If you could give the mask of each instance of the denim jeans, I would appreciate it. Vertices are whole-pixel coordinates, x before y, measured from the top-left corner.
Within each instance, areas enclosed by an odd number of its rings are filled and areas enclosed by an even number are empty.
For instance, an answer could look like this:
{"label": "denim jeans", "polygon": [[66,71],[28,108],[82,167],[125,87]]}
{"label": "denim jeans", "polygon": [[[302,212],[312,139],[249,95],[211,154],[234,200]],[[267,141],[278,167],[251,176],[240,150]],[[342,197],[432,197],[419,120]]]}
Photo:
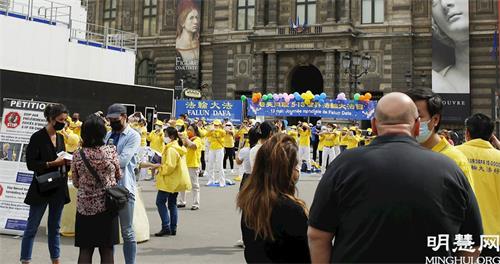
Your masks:
{"label": "denim jeans", "polygon": [[134,207],[135,201],[134,199],[130,199],[126,206],[119,211],[119,215],[121,232],[124,243],[123,244],[123,251],[126,264],[134,264],[136,255],[137,248],[137,244],[135,238],[135,234],[133,228],[133,221]]}
{"label": "denim jeans", "polygon": [[49,209],[49,213],[47,222],[48,230],[48,246],[51,259],[56,260],[60,258],[60,222],[62,213],[64,206],[64,201],[49,201],[51,202],[37,205],[30,205],[29,216],[26,228],[23,235],[21,246],[21,252],[20,261],[31,261],[32,255],[32,251],[35,237],[42,218],[48,205]]}
{"label": "denim jeans", "polygon": [[[162,223],[162,230],[176,230],[177,226],[177,221],[178,217],[177,210],[177,204],[176,204],[178,193],[172,193],[166,192],[159,190],[156,199],[156,203],[158,210]],[[168,211],[166,204],[168,201]],[[170,217],[169,215],[170,212]]]}

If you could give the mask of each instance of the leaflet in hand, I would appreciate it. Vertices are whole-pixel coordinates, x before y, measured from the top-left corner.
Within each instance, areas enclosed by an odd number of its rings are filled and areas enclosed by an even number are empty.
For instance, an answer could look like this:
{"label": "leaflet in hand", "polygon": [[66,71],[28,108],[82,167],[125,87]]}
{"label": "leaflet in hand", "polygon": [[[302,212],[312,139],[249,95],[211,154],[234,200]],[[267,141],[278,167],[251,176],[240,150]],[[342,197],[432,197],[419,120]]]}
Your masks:
{"label": "leaflet in hand", "polygon": [[73,159],[73,155],[67,152],[63,151],[59,152],[57,155],[58,157],[62,157],[66,160],[68,160],[72,161]]}

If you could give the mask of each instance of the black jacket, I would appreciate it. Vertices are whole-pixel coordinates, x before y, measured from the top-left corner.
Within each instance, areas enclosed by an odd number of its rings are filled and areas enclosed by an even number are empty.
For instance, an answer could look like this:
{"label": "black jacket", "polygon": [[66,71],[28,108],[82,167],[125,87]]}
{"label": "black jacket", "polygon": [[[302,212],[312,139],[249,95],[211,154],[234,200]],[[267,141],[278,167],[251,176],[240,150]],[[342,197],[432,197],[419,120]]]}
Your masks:
{"label": "black jacket", "polygon": [[65,150],[64,137],[57,133],[56,140],[56,147],[54,147],[48,134],[46,128],[42,128],[42,129],[34,133],[31,137],[26,150],[26,160],[28,169],[34,172],[34,176],[24,201],[27,205],[34,205],[47,203],[53,200],[63,200],[68,204],[70,200],[67,183],[67,172],[63,175],[65,180],[61,182],[59,187],[51,191],[44,193],[40,193],[38,186],[38,183],[35,176],[59,170],[56,166],[49,169],[46,168],[46,162],[54,161],[57,157],[57,153]]}

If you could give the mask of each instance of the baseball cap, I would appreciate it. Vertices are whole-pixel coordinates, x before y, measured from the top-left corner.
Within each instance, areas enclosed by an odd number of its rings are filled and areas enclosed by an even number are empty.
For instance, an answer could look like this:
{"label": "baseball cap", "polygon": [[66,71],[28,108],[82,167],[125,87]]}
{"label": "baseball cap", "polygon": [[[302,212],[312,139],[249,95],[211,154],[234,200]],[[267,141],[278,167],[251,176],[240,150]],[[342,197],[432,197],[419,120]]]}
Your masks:
{"label": "baseball cap", "polygon": [[217,119],[213,121],[213,124],[216,125],[222,125],[221,121]]}
{"label": "baseball cap", "polygon": [[121,104],[112,104],[108,109],[106,117],[109,118],[116,118],[120,117],[121,114],[126,114],[127,112],[126,107]]}

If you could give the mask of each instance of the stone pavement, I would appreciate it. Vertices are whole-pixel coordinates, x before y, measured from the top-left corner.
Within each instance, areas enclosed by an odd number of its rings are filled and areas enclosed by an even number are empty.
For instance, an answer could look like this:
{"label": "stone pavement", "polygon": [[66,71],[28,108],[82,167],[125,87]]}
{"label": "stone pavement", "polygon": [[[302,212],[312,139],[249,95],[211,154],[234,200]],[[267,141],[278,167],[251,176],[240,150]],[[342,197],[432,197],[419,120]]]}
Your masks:
{"label": "stone pavement", "polygon": [[[177,237],[154,237],[154,233],[160,230],[160,219],[155,206],[156,189],[153,182],[141,181],[142,193],[150,224],[151,239],[138,245],[137,258],[137,263],[244,263],[243,249],[235,247],[235,243],[240,237],[240,216],[235,206],[235,200],[239,185],[222,188],[201,186],[201,209],[197,211],[189,211],[189,203],[187,209],[180,209]],[[0,263],[17,263],[19,256],[21,238],[7,235],[0,235]],[[33,251],[33,263],[49,263],[49,257],[45,232],[47,212],[39,230]],[[310,207],[319,178],[317,175],[303,175],[298,184],[299,195]],[[78,249],[73,246],[74,241],[73,237],[61,237],[61,257],[62,263],[76,263],[78,256]],[[124,263],[121,245],[115,247],[115,263]],[[98,249],[94,253],[94,263],[99,263]],[[206,184],[206,178],[200,178],[202,184]],[[191,197],[188,193],[188,202]]]}

